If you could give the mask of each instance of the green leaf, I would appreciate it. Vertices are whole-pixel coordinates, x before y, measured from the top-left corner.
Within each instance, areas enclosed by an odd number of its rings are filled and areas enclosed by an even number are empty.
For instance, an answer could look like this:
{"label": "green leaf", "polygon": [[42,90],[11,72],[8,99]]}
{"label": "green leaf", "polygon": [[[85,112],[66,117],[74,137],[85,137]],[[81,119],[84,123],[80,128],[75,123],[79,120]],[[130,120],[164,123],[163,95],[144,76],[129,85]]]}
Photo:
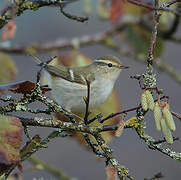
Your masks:
{"label": "green leaf", "polygon": [[0,53],[0,84],[4,84],[9,82],[15,79],[16,73],[17,75],[17,70],[16,66],[14,62],[11,58],[11,57],[3,53]]}
{"label": "green leaf", "polygon": [[41,138],[39,135],[35,135],[30,141],[28,141],[21,151],[21,155],[22,159],[30,153],[31,155],[31,151],[32,152],[39,147],[41,147],[41,144],[40,143],[42,139]]}
{"label": "green leaf", "polygon": [[[133,24],[135,25],[129,24],[124,32],[124,37],[127,41],[130,46],[135,50],[135,53],[140,54],[142,54],[146,56],[148,55],[148,50],[149,52],[150,45],[152,34],[152,33],[142,28],[141,26],[137,25]],[[154,57],[159,57],[161,55],[163,48],[163,41],[159,38],[157,38],[156,45],[154,51]]]}

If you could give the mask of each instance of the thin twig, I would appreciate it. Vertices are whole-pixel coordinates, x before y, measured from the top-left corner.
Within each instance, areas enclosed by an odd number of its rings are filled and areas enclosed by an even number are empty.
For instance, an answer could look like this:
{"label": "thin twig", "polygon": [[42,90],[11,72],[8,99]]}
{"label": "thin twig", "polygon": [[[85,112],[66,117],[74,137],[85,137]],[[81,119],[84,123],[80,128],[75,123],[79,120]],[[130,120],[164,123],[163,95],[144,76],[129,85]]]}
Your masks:
{"label": "thin twig", "polygon": [[175,112],[172,111],[172,113],[171,111],[172,115],[179,119],[181,122],[181,114],[179,114]]}
{"label": "thin twig", "polygon": [[28,2],[24,0],[17,3],[15,3],[7,7],[2,11],[0,21],[0,29],[2,29],[8,22],[10,20],[16,16],[19,16],[25,12],[23,11],[30,10],[37,10],[42,7],[56,6],[59,7],[61,6],[63,8],[65,5],[73,2],[77,0],[71,1],[66,1],[66,2],[50,0],[49,1],[39,0]]}
{"label": "thin twig", "polygon": [[[123,114],[133,111],[140,109],[142,106],[140,105],[132,108],[129,108],[129,109],[114,113],[111,114],[104,118],[99,121],[101,123],[105,122],[107,120],[112,118],[121,114]],[[168,96],[163,96],[159,99],[161,100],[166,98],[167,100]],[[158,99],[155,99],[154,102],[158,101]]]}
{"label": "thin twig", "polygon": [[68,18],[72,20],[76,20],[75,21],[84,23],[84,22],[88,21],[89,18],[87,17],[79,17],[68,13],[64,11],[64,7],[62,6],[60,6],[60,10],[63,15]]}
{"label": "thin twig", "polygon": [[[153,64],[153,60],[154,56],[153,58],[154,49],[156,41],[157,35],[157,31],[159,23],[160,16],[161,14],[156,10],[155,9],[154,18],[154,28],[153,26],[151,41],[148,55],[147,62],[147,66],[150,67],[151,65],[151,68]],[[157,9],[158,5],[158,1],[156,0],[155,0],[155,6]]]}
{"label": "thin twig", "polygon": [[102,117],[103,117],[102,113],[101,113],[97,115],[91,119],[87,121],[87,124],[89,124],[95,121],[96,120],[98,120],[100,122]]}
{"label": "thin twig", "polygon": [[135,128],[136,131],[139,136],[142,140],[144,140],[148,147],[149,148],[153,150],[156,150],[164,154],[173,159],[181,162],[181,153],[177,152],[175,152],[171,150],[168,148],[165,149],[160,146],[160,144],[155,144],[155,142],[158,142],[154,139],[152,138],[154,137],[149,136],[143,131],[142,127],[139,126]]}
{"label": "thin twig", "polygon": [[[164,139],[155,141],[154,144],[160,144],[166,142],[166,141],[165,137]],[[173,137],[173,141],[175,141],[179,140],[179,137]]]}
{"label": "thin twig", "polygon": [[144,178],[144,180],[155,180],[160,179],[164,177],[162,173],[160,172],[156,174],[155,173],[154,177],[150,178]]}
{"label": "thin twig", "polygon": [[61,180],[71,180],[71,178],[66,175],[59,169],[57,169],[51,166],[47,163],[41,160],[36,157],[31,157],[27,160],[34,165],[36,167],[41,167],[41,170],[43,170],[50,173],[54,176]]}
{"label": "thin twig", "polygon": [[169,7],[174,4],[177,3],[181,2],[179,1],[181,0],[177,0],[171,1],[167,3],[166,3],[160,7],[150,6],[152,5],[146,4],[146,3],[142,1],[132,0],[128,0],[126,1],[137,6],[146,8],[152,10],[159,11],[163,11],[170,12],[179,16],[181,16],[180,12],[174,9],[168,8]]}

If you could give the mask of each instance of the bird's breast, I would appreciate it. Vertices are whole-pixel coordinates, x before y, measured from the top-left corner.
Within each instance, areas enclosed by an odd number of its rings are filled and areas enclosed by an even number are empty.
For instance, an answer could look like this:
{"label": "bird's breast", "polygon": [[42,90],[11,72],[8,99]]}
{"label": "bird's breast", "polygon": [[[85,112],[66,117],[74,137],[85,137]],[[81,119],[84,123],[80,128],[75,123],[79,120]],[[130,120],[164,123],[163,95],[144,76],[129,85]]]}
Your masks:
{"label": "bird's breast", "polygon": [[[86,106],[83,98],[88,96],[87,95],[87,86],[80,84],[68,81],[61,78],[55,77],[57,78],[52,78],[47,72],[46,76],[48,80],[48,84],[52,90],[51,93],[55,100],[64,108],[71,111],[78,112],[85,111]],[[114,85],[115,84],[111,82],[113,81],[97,79],[90,84],[90,98],[89,105],[90,109],[93,109],[103,104],[108,97],[112,91]]]}
{"label": "bird's breast", "polygon": [[113,87],[114,87],[114,83],[112,83],[112,81],[107,80],[104,80],[100,81],[96,81],[92,84],[91,93],[91,100],[94,107],[95,105],[98,106],[104,103],[109,96],[112,91]]}

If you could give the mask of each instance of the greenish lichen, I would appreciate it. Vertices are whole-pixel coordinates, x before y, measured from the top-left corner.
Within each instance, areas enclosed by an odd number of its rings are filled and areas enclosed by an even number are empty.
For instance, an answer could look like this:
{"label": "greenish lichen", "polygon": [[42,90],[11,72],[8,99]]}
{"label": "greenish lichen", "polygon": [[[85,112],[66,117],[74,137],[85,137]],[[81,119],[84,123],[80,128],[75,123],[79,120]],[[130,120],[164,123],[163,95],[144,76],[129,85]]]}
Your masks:
{"label": "greenish lichen", "polygon": [[146,72],[142,74],[142,76],[144,80],[144,86],[146,87],[150,87],[151,88],[155,86],[156,86],[156,74],[149,73],[147,70]]}
{"label": "greenish lichen", "polygon": [[26,111],[27,109],[27,107],[26,106],[21,104],[17,104],[16,109],[16,111]]}

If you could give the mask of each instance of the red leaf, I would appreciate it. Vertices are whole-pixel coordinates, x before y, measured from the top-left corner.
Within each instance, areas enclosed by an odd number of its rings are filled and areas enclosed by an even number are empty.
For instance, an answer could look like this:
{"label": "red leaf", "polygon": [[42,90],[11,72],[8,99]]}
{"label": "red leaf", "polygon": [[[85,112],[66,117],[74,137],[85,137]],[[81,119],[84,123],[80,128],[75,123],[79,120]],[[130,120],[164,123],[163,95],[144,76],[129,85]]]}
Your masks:
{"label": "red leaf", "polygon": [[23,169],[22,162],[18,162],[17,166],[20,172],[23,172]]}
{"label": "red leaf", "polygon": [[14,22],[14,20],[10,20],[6,26],[3,32],[2,31],[2,36],[1,37],[2,41],[4,41],[8,38],[13,38],[16,30],[16,26]]}
{"label": "red leaf", "polygon": [[18,163],[20,160],[20,155],[19,153],[21,145],[22,139],[22,126],[20,120],[17,118],[9,116],[2,116],[1,114],[0,119],[0,125],[1,123],[0,130],[0,172],[6,169],[6,167],[10,166],[10,165]]}
{"label": "red leaf", "polygon": [[111,0],[110,16],[110,21],[113,23],[115,23],[120,17],[124,12],[123,7],[124,0]]}

